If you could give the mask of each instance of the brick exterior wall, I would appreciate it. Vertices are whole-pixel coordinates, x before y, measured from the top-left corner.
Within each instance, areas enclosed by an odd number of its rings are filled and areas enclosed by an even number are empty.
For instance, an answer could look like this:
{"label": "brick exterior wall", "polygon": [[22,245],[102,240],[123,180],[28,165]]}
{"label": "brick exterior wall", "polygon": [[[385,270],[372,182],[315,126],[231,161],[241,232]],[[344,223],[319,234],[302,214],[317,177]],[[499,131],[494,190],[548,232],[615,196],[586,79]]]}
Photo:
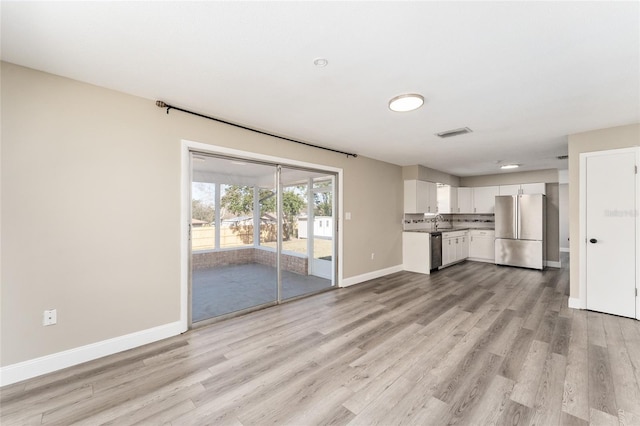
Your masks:
{"label": "brick exterior wall", "polygon": [[[237,265],[255,263],[266,265],[275,265],[276,259],[276,253],[272,251],[250,248],[243,248],[234,250],[220,251],[201,253],[194,253],[192,257],[192,265],[194,269],[204,269],[227,265]],[[283,270],[296,273],[302,275],[308,275],[308,258],[304,257],[293,256],[286,254],[282,254],[282,264]]]}

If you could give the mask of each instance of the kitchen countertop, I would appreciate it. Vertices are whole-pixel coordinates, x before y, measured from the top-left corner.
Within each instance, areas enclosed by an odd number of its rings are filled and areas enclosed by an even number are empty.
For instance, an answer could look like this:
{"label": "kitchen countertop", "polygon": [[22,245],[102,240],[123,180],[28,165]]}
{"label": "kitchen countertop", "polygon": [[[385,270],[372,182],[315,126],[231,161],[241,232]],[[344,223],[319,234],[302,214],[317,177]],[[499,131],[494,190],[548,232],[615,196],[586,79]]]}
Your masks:
{"label": "kitchen countertop", "polygon": [[425,233],[446,232],[450,232],[470,230],[483,230],[494,231],[494,228],[482,227],[462,227],[458,228],[444,228],[436,230],[427,229],[423,229],[405,230],[402,232],[418,232]]}

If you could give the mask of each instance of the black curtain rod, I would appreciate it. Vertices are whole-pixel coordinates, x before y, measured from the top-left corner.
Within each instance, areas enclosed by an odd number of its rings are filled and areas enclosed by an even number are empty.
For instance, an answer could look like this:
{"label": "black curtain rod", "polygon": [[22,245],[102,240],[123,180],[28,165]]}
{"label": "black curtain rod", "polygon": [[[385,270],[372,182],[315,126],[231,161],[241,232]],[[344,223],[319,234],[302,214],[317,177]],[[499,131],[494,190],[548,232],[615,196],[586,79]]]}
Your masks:
{"label": "black curtain rod", "polygon": [[346,152],[304,142],[289,138],[273,134],[248,127],[220,119],[195,112],[170,105],[162,101],[158,100],[155,105],[161,108],[166,108],[167,115],[171,109],[173,109],[200,117],[229,125],[261,134],[300,144],[311,147],[325,150],[345,155],[348,157],[352,157],[357,158],[357,154]]}

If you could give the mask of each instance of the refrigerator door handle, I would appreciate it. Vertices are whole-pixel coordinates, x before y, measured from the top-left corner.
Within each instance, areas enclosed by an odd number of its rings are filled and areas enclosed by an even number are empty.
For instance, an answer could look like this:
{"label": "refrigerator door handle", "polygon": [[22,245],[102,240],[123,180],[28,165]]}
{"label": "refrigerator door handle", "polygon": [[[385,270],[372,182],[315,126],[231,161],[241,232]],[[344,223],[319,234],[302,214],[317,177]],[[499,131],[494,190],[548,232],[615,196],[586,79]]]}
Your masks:
{"label": "refrigerator door handle", "polygon": [[517,194],[514,198],[513,209],[513,215],[514,221],[513,225],[514,229],[514,239],[519,239],[520,237],[520,225],[519,210],[520,198]]}

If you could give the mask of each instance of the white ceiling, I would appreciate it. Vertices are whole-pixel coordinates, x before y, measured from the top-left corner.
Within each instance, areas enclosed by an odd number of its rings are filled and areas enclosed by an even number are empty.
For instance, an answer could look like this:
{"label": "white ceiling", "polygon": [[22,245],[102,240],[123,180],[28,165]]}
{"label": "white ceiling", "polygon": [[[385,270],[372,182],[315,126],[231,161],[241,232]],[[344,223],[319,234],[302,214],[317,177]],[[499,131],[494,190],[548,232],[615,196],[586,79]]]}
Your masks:
{"label": "white ceiling", "polygon": [[[192,156],[193,178],[194,182],[222,183],[236,185],[257,185],[264,188],[274,188],[276,179],[276,166],[270,165],[221,157],[211,156],[195,152]],[[281,181],[283,185],[305,184],[311,178],[317,181],[330,179],[333,174],[288,167],[281,167]]]}
{"label": "white ceiling", "polygon": [[[498,161],[523,163],[521,170],[567,167],[567,162],[554,158],[567,152],[567,134],[640,122],[640,2],[140,2],[1,2],[2,60],[171,104],[300,140],[403,165],[420,164],[461,176],[496,173]],[[406,113],[391,112],[386,104],[392,96],[409,92],[421,93],[427,101],[421,109]],[[433,133],[468,126],[474,133],[439,140]],[[312,61],[319,56],[329,60],[327,68],[317,68]]]}

